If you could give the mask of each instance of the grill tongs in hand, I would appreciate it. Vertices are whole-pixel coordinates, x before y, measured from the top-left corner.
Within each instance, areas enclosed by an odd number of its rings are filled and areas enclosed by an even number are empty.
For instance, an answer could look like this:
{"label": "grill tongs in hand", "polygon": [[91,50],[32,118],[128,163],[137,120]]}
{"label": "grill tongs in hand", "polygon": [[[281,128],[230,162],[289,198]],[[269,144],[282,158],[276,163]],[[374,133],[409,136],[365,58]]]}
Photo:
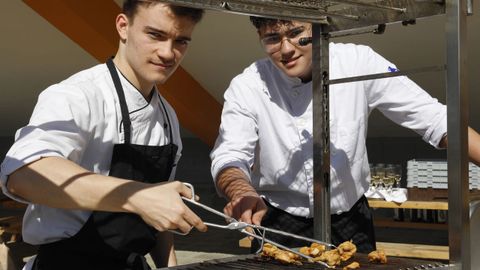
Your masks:
{"label": "grill tongs in hand", "polygon": [[[226,225],[215,224],[215,223],[204,222],[205,225],[222,229],[237,230],[249,236],[261,241],[260,249],[256,252],[258,253],[262,251],[264,243],[269,243],[278,247],[284,250],[291,252],[308,260],[308,261],[315,262],[319,263],[328,268],[333,268],[325,263],[321,261],[316,261],[311,257],[301,253],[295,250],[273,241],[265,237],[265,232],[269,232],[278,234],[298,239],[321,244],[332,248],[336,248],[335,245],[314,239],[301,236],[257,225],[250,224],[243,222],[237,220],[223,213],[203,204],[196,201],[194,189],[192,185],[188,183],[183,183],[191,189],[192,197],[190,198],[182,197],[183,200],[186,201],[224,218],[228,224]],[[260,235],[247,231],[247,228],[250,228],[259,233]],[[188,234],[188,232],[184,234],[177,231],[172,232],[179,234],[184,235]]]}

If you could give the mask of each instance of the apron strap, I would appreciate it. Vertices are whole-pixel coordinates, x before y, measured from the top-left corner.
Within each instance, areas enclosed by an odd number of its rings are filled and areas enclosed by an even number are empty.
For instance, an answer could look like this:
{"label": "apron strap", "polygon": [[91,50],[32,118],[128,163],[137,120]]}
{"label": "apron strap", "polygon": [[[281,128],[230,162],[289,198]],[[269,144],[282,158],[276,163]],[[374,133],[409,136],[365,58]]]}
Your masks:
{"label": "apron strap", "polygon": [[117,71],[113,62],[113,57],[109,59],[106,64],[109,70],[119,99],[122,116],[122,121],[124,132],[124,138],[125,144],[130,144],[131,140],[131,123],[129,115],[128,108],[123,90]]}

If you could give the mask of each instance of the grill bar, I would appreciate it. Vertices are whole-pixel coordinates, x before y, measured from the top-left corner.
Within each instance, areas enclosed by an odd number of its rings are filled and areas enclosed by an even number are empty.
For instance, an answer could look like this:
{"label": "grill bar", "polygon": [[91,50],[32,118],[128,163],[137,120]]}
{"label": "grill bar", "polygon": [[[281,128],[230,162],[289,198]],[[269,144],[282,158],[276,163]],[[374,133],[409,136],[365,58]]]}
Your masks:
{"label": "grill bar", "polygon": [[321,0],[314,1],[282,0],[232,0],[228,1],[214,0],[164,0],[173,4],[241,14],[286,19],[306,20],[313,23],[328,24],[328,32],[333,32],[382,24],[400,22],[413,20],[419,18],[443,14],[446,13],[445,0],[380,0],[376,1],[362,0],[355,1],[349,0],[335,0],[331,1]]}
{"label": "grill bar", "polygon": [[[328,269],[321,265],[313,263],[303,263],[303,265],[286,265],[272,259],[266,258],[256,255],[241,255],[218,260],[207,261],[199,263],[184,265],[168,268],[161,268],[164,269],[192,270],[223,270],[228,269],[235,270],[239,269],[260,270],[268,269],[271,270],[302,270],[317,269],[315,270]],[[390,257],[387,264],[377,264],[369,263],[366,254],[357,254],[354,258],[349,261],[342,263],[337,269],[342,267],[354,261],[359,262],[361,269],[386,270],[426,269],[447,269],[447,265],[441,262],[428,261],[400,258]]]}
{"label": "grill bar", "polygon": [[[275,260],[267,258],[264,258],[258,255],[241,255],[218,260],[214,260],[198,263],[167,268],[161,268],[164,269],[192,270],[223,270],[228,269],[235,270],[239,269],[260,270],[268,269],[269,270],[304,270],[314,269],[319,270],[328,269],[321,265],[313,263],[306,262],[301,265],[284,265]],[[389,270],[438,269],[447,269],[448,266],[441,262],[428,261],[412,259],[389,257],[389,260],[387,264],[377,264],[369,263],[366,254],[357,254],[351,261],[343,262],[340,267],[336,267],[339,269],[353,261],[359,262],[361,266],[361,269],[378,270]]]}
{"label": "grill bar", "polygon": [[396,71],[374,74],[352,77],[337,79],[329,80],[329,84],[331,85],[351,82],[355,82],[367,80],[387,78],[407,75],[428,72],[437,72],[445,70],[445,66],[434,66],[430,67],[425,67],[410,69],[411,70]]}
{"label": "grill bar", "polygon": [[356,1],[348,0],[343,0],[339,1],[333,1],[335,2],[342,3],[359,6],[363,6],[365,7],[382,9],[395,11],[403,13],[406,12],[406,8],[400,8],[392,6],[380,5],[372,3]]}

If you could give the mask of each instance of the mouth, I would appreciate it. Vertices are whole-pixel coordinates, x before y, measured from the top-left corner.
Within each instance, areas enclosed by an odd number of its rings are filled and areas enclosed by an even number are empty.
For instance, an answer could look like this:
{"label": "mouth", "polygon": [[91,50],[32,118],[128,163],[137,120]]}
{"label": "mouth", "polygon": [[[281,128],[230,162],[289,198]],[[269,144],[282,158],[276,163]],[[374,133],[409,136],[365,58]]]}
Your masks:
{"label": "mouth", "polygon": [[288,67],[291,66],[295,65],[296,61],[301,57],[299,56],[295,57],[294,57],[287,59],[283,59],[282,58],[281,63]]}
{"label": "mouth", "polygon": [[153,62],[151,61],[150,63],[155,66],[159,68],[165,69],[169,69],[169,68],[173,67],[173,64],[166,64],[157,62]]}

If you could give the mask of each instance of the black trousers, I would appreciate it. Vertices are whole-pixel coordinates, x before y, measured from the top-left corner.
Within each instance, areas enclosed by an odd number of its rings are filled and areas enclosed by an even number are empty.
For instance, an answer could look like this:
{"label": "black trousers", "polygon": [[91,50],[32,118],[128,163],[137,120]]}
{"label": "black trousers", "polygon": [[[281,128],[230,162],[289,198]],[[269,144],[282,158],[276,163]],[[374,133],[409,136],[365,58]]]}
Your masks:
{"label": "black trousers", "polygon": [[[352,208],[347,212],[331,215],[331,242],[337,246],[343,242],[352,240],[357,247],[357,251],[361,253],[368,253],[376,249],[374,229],[372,213],[365,196],[362,196]],[[267,202],[268,210],[262,221],[262,226],[279,230],[311,238],[313,237],[313,218],[308,218],[296,216],[274,207]],[[293,238],[271,233],[266,233],[266,238],[286,246],[294,248],[297,247],[308,246],[312,244],[302,240],[298,240]],[[251,251],[255,252],[259,249],[260,245],[259,241],[253,239]]]}

